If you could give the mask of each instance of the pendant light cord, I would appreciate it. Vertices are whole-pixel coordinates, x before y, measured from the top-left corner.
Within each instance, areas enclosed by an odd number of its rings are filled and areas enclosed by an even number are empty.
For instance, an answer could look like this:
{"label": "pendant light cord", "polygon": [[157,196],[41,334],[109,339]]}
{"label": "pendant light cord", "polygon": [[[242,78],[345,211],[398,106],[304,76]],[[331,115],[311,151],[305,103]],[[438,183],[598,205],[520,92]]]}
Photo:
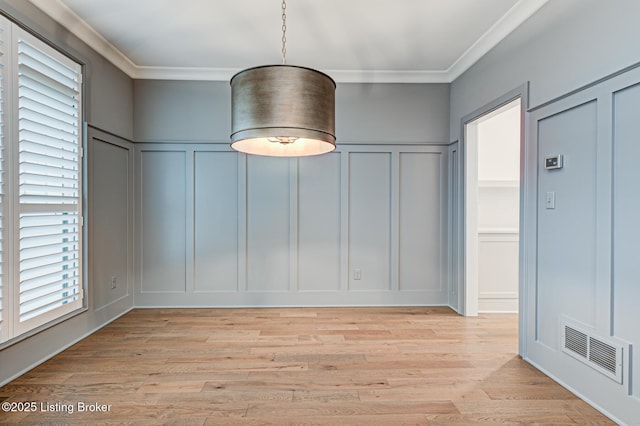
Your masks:
{"label": "pendant light cord", "polygon": [[285,65],[286,63],[286,0],[283,0],[282,3],[282,64]]}

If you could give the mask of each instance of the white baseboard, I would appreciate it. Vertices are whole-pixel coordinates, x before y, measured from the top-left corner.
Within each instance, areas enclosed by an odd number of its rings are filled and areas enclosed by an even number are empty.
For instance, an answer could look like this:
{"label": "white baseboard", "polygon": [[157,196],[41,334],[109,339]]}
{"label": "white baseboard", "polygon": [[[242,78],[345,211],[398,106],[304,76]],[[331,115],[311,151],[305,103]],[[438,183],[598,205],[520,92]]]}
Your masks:
{"label": "white baseboard", "polygon": [[518,293],[516,292],[482,292],[479,294],[478,305],[478,312],[483,313],[518,313],[519,304]]}

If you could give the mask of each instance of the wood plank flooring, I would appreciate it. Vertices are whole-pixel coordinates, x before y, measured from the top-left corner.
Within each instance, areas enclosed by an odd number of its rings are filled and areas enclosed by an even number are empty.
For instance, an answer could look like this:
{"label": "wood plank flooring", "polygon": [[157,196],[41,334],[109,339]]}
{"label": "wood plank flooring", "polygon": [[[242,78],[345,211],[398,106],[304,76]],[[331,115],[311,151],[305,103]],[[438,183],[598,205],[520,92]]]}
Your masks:
{"label": "wood plank flooring", "polygon": [[464,319],[447,308],[297,308],[293,309],[164,309],[134,310],[35,369],[0,389],[0,400],[7,402],[37,402],[37,412],[0,412],[0,424],[64,424],[305,425],[460,425],[491,424],[606,425],[614,423],[515,355],[517,351],[517,315],[494,314]]}

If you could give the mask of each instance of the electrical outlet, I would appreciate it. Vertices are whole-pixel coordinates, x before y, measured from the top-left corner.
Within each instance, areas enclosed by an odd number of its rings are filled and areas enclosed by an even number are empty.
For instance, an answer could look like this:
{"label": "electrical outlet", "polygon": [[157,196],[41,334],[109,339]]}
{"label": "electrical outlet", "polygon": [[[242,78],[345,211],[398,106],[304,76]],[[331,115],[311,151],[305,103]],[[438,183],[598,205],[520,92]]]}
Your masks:
{"label": "electrical outlet", "polygon": [[361,270],[360,268],[356,268],[354,269],[353,278],[355,280],[361,280]]}
{"label": "electrical outlet", "polygon": [[111,287],[112,289],[116,289],[117,287],[117,278],[114,276],[112,276],[111,279]]}

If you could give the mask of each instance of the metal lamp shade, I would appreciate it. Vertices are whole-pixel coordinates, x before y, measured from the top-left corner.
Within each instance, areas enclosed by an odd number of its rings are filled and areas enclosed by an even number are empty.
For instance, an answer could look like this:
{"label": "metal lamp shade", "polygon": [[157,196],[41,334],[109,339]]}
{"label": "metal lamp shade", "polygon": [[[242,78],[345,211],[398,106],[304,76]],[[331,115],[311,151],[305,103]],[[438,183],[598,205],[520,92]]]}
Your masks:
{"label": "metal lamp shade", "polygon": [[335,149],[335,82],[325,74],[309,68],[286,65],[271,65],[247,69],[238,73],[231,79],[232,111],[232,124],[231,145],[233,149],[244,153],[269,156],[290,157],[315,155],[330,152]]}

